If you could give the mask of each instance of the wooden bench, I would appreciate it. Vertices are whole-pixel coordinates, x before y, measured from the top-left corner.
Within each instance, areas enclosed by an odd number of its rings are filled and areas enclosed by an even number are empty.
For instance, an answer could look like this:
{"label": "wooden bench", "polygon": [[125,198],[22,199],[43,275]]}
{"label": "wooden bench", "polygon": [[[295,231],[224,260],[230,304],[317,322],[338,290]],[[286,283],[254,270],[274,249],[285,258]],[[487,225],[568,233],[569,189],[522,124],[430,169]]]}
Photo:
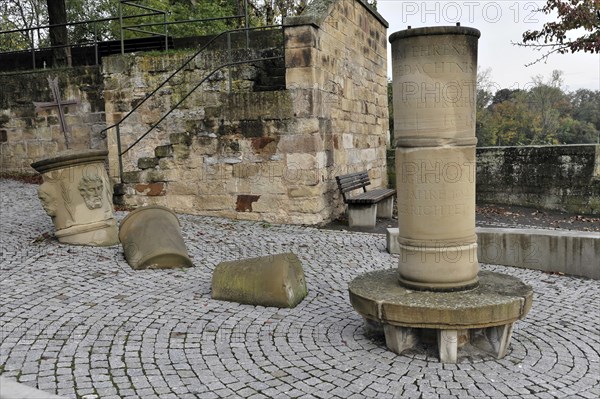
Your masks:
{"label": "wooden bench", "polygon": [[[367,191],[366,186],[371,184],[367,171],[363,171],[335,177],[345,202],[348,206],[349,226],[355,226],[374,227],[376,224],[376,217],[392,219],[393,203],[393,198],[396,191],[393,189],[388,189],[384,188]],[[352,191],[363,188],[363,192],[357,195],[349,196]]]}

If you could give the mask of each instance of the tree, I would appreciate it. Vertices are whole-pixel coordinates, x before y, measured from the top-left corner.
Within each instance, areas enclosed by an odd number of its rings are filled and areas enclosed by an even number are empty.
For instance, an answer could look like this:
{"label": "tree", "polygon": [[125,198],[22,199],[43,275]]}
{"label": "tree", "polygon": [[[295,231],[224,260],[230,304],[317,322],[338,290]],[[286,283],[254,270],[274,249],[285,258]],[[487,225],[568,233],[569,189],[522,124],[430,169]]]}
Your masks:
{"label": "tree", "polygon": [[476,105],[477,109],[482,109],[488,106],[492,98],[493,94],[492,90],[495,84],[492,80],[491,75],[491,68],[483,69],[478,67],[476,79]]}
{"label": "tree", "polygon": [[523,91],[520,89],[509,89],[505,88],[497,91],[492,98],[491,102],[493,106],[494,105],[502,103],[505,101],[508,101],[513,99]]}
{"label": "tree", "polygon": [[600,132],[600,91],[594,91],[586,89],[580,89],[569,95],[569,99],[572,109],[571,113],[574,119],[579,121],[591,123],[595,128],[596,130]]}
{"label": "tree", "polygon": [[306,6],[308,2],[307,0],[255,0],[248,3],[253,8],[255,16],[258,20],[258,24],[271,25],[281,23],[284,17],[300,14]]}
{"label": "tree", "polygon": [[532,138],[532,144],[537,144],[546,143],[556,138],[561,117],[568,113],[569,103],[567,98],[561,88],[563,82],[562,77],[562,71],[554,70],[549,80],[545,81],[542,76],[537,76],[533,78],[534,86],[530,89],[528,93],[530,108],[537,119],[538,123],[535,130],[535,134]]}
{"label": "tree", "polygon": [[68,37],[67,22],[67,16],[65,4],[65,0],[46,0],[47,2],[48,21],[50,26],[49,31],[50,43],[52,47],[52,63],[53,67],[69,66],[70,62],[70,50],[68,46],[69,42]]}
{"label": "tree", "polygon": [[560,54],[581,52],[600,53],[600,11],[599,0],[547,0],[545,6],[538,10],[546,14],[557,13],[558,17],[557,22],[547,22],[540,30],[529,30],[523,33],[522,43],[512,43],[526,47],[530,47],[538,51],[544,51],[543,55],[528,65],[534,64],[540,61],[546,61],[549,56],[554,53]]}
{"label": "tree", "polygon": [[562,144],[578,144],[595,143],[598,137],[598,132],[593,124],[585,121],[575,120],[570,116],[561,119],[557,135],[558,141]]}
{"label": "tree", "polygon": [[488,128],[490,127],[489,122],[490,113],[487,108],[491,101],[493,96],[493,88],[494,84],[491,78],[491,68],[483,69],[478,67],[476,81],[476,138],[477,136],[479,146],[489,146],[495,144],[495,138],[492,131]]}
{"label": "tree", "polygon": [[5,0],[0,3],[1,16],[0,23],[0,30],[5,31],[22,29],[23,31],[14,33],[9,35],[7,34],[1,36],[0,50],[3,51],[28,49],[40,44],[44,40],[39,29],[37,32],[27,30],[35,26],[45,25],[46,19],[46,8],[43,4],[44,0]]}
{"label": "tree", "polygon": [[491,110],[489,121],[492,138],[496,138],[494,145],[513,146],[530,144],[532,136],[534,135],[536,121],[528,104],[527,93],[519,92],[514,95],[512,99],[490,106]]}
{"label": "tree", "polygon": [[[87,0],[65,0],[67,11],[67,18],[69,22],[76,22],[89,20],[91,21],[118,16],[118,2],[114,0],[97,0],[93,1]],[[115,28],[111,29],[111,24],[106,21],[101,23],[76,24],[69,27],[69,31],[72,42],[90,42],[95,40],[112,40],[118,38],[118,29]]]}

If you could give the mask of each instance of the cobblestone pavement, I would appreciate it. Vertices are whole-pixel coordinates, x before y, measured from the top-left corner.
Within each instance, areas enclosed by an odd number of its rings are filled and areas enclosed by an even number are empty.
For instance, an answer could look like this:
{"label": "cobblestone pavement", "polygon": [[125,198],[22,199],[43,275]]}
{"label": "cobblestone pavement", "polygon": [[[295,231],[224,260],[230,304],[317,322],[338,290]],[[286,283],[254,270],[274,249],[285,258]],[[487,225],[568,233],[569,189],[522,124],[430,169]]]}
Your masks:
{"label": "cobblestone pavement", "polygon": [[[510,352],[504,359],[482,358],[463,359],[457,364],[440,364],[431,349],[420,348],[400,357],[385,349],[381,337],[365,337],[362,320],[349,304],[346,285],[357,275],[375,269],[396,267],[397,258],[386,253],[384,236],[180,215],[185,239],[196,267],[185,270],[133,271],[125,261],[120,247],[100,248],[64,246],[48,235],[54,228],[36,199],[36,186],[0,179],[1,202],[0,367],[1,375],[44,390],[74,398],[283,398],[591,398],[600,398],[599,282],[520,269],[483,265],[484,269],[504,272],[521,278],[535,288],[534,305],[527,318],[517,323]],[[294,309],[264,308],[210,300],[211,271],[220,261],[283,252],[294,251],[303,263],[310,294]]]}

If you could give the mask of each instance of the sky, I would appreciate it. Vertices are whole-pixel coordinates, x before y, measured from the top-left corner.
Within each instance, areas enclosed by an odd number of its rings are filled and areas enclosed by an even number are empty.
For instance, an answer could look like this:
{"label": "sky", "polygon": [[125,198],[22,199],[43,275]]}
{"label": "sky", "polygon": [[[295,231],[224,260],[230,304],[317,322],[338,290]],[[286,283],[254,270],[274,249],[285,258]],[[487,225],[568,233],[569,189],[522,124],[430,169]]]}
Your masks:
{"label": "sky", "polygon": [[[546,1],[510,0],[486,1],[438,1],[428,0],[424,1],[378,0],[376,9],[389,23],[388,36],[395,32],[412,27],[455,25],[458,21],[463,26],[474,27],[481,31],[479,42],[479,57],[478,64],[481,69],[491,69],[491,78],[496,89],[507,88],[526,88],[531,84],[533,76],[542,75],[546,80],[550,78],[552,71],[557,69],[563,71],[563,90],[572,91],[582,88],[593,90],[600,90],[600,54],[580,53],[551,55],[545,64],[543,61],[528,67],[524,65],[534,61],[544,54],[529,48],[519,47],[510,42],[520,42],[524,31],[540,29],[545,22],[556,19],[537,11]],[[391,79],[391,46],[388,45],[388,75]]]}

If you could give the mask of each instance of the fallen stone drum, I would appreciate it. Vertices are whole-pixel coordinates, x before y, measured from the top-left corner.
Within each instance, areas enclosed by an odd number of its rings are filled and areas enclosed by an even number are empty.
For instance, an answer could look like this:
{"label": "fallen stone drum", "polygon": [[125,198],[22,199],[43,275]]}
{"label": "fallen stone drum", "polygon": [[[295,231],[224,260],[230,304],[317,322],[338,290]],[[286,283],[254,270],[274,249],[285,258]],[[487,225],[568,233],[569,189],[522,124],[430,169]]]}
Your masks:
{"label": "fallen stone drum", "polygon": [[91,150],[89,151],[69,151],[52,158],[41,160],[30,165],[37,171],[42,174],[43,183],[38,190],[38,194],[45,211],[52,219],[56,229],[55,235],[61,243],[98,246],[116,245],[119,241],[116,224],[113,214],[112,189],[104,164],[106,160],[108,152],[104,150]]}
{"label": "fallen stone drum", "polygon": [[119,237],[123,246],[125,258],[133,269],[157,269],[187,267],[193,266],[188,254],[181,232],[179,221],[175,213],[171,209],[161,206],[151,205],[136,209],[128,214],[120,223]]}
{"label": "fallen stone drum", "polygon": [[400,259],[399,264],[399,279],[402,284],[413,289],[442,290],[472,289],[477,283],[478,266],[475,227],[475,91],[477,64],[477,44],[480,33],[477,29],[462,27],[430,27],[399,31],[391,35],[393,67],[393,84],[396,149],[396,164]]}
{"label": "fallen stone drum", "polygon": [[253,305],[270,306],[284,308],[292,308],[298,305],[306,296],[308,292],[301,262],[294,253],[282,253],[273,255],[223,262],[217,265],[213,273],[212,282],[212,298],[215,299]]}

